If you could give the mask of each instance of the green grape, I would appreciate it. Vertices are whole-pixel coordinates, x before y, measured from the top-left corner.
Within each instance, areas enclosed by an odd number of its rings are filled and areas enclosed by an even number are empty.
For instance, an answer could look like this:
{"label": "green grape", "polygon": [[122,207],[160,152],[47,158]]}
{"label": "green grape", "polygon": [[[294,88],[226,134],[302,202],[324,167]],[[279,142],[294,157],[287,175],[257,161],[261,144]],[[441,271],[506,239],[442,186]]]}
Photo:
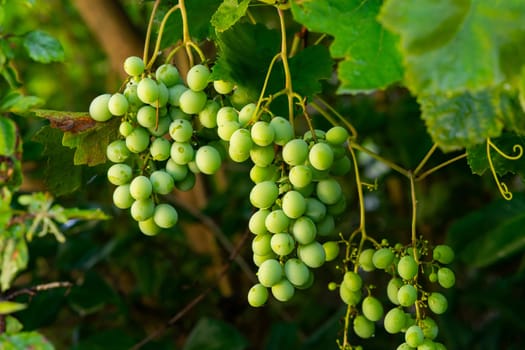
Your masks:
{"label": "green grape", "polygon": [[[326,135],[325,131],[319,129],[315,129],[314,131],[317,139],[321,139],[324,140]],[[304,133],[303,138],[304,140],[309,141],[315,141],[311,130],[308,130]]]}
{"label": "green grape", "polygon": [[335,226],[335,221],[333,216],[327,214],[321,221],[317,223],[317,234],[320,236],[330,236],[334,232]]}
{"label": "green grape", "polygon": [[455,275],[453,271],[449,268],[445,267],[442,267],[438,269],[437,275],[438,279],[438,283],[444,288],[451,288],[455,283]]}
{"label": "green grape", "polygon": [[238,112],[232,107],[228,106],[227,106],[220,108],[217,112],[217,118],[216,122],[218,126],[220,126],[229,122],[239,122],[238,116]]}
{"label": "green grape", "polygon": [[290,168],[289,174],[288,174],[290,182],[294,187],[299,188],[303,188],[308,185],[312,182],[312,172],[310,167],[303,165],[298,165]]}
{"label": "green grape", "polygon": [[273,165],[271,165],[266,167],[262,167],[255,165],[251,168],[250,173],[250,179],[255,183],[259,183],[265,181],[275,181],[278,179],[278,175],[277,168]]}
{"label": "green grape", "polygon": [[369,320],[374,322],[380,320],[383,316],[384,312],[383,307],[380,301],[376,298],[372,296],[368,296],[363,299],[362,306],[362,311],[364,316]]}
{"label": "green grape", "polygon": [[234,161],[238,162],[242,162],[246,160],[250,157],[250,151],[253,145],[250,133],[247,129],[241,128],[234,131],[230,138],[229,152],[230,158]]}
{"label": "green grape", "polygon": [[234,84],[230,82],[222,80],[217,80],[213,81],[213,86],[216,92],[220,94],[224,95],[228,94],[232,92],[234,87]]}
{"label": "green grape", "polygon": [[290,218],[286,215],[282,209],[278,209],[270,212],[265,220],[266,229],[270,232],[275,233],[287,232],[290,222]]}
{"label": "green grape", "polygon": [[284,118],[278,116],[273,118],[272,118],[270,122],[270,126],[274,129],[275,133],[274,139],[274,143],[280,146],[284,146],[286,144],[294,138],[294,130],[292,126],[288,120]]}
{"label": "green grape", "polygon": [[251,130],[251,137],[253,141],[256,145],[263,146],[267,146],[272,144],[274,140],[275,134],[274,130],[270,124],[264,121],[258,121],[252,125]]}
{"label": "green grape", "polygon": [[252,215],[249,220],[248,227],[249,225],[249,230],[254,234],[259,235],[264,234],[268,232],[265,225],[265,221],[267,216],[269,215],[270,211],[266,209],[259,209],[259,210],[252,214]]}
{"label": "green grape", "polygon": [[337,288],[338,287],[337,283],[333,282],[329,282],[327,287],[329,291],[335,291]]}
{"label": "green grape", "polygon": [[156,205],[153,216],[154,223],[161,228],[167,229],[173,227],[178,221],[178,213],[176,209],[172,205],[164,203]]}
{"label": "green grape", "polygon": [[329,178],[321,180],[317,183],[316,190],[316,194],[318,199],[325,204],[330,205],[337,203],[342,195],[342,189],[338,181],[332,178]]}
{"label": "green grape", "polygon": [[250,103],[241,108],[241,109],[238,114],[238,120],[242,126],[246,125],[251,121],[254,116],[255,110],[256,110],[256,106],[254,103]]}
{"label": "green grape", "polygon": [[387,332],[391,334],[395,334],[401,332],[401,330],[405,328],[406,321],[406,317],[404,311],[398,308],[394,308],[386,313],[384,320],[384,327]]}
{"label": "green grape", "polygon": [[325,218],[327,209],[325,205],[317,199],[315,198],[305,198],[306,204],[305,216],[311,218],[314,222],[318,223]]}
{"label": "green grape", "polygon": [[405,280],[409,280],[413,278],[417,275],[418,271],[418,265],[414,258],[410,255],[406,255],[401,258],[398,263],[397,268],[398,274]]}
{"label": "green grape", "polygon": [[148,198],[143,200],[135,200],[131,206],[130,213],[133,219],[138,222],[146,220],[153,216],[155,207],[155,205],[152,199]]}
{"label": "green grape", "polygon": [[150,197],[153,189],[151,181],[145,176],[139,175],[132,180],[130,184],[130,192],[131,196],[137,200],[145,199]]}
{"label": "green grape", "polygon": [[209,175],[214,174],[218,171],[221,165],[221,157],[219,151],[211,145],[205,145],[200,147],[197,151],[195,155],[195,162],[199,170],[205,174]]}
{"label": "green grape", "polygon": [[115,140],[108,145],[106,149],[106,155],[109,160],[114,163],[119,163],[123,162],[129,157],[130,153],[128,149],[124,140]]}
{"label": "green grape", "polygon": [[192,173],[197,174],[201,173],[201,172],[197,166],[194,159],[187,164],[188,166],[188,168]]}
{"label": "green grape", "polygon": [[273,251],[270,254],[266,255],[261,255],[253,254],[253,261],[255,264],[255,265],[259,267],[263,262],[270,259],[274,259],[277,257]]}
{"label": "green grape", "polygon": [[168,172],[162,170],[158,170],[153,172],[150,176],[150,181],[152,185],[153,192],[163,195],[166,195],[173,191],[174,187],[174,180]]}
{"label": "green grape", "polygon": [[199,64],[190,68],[187,74],[186,78],[187,84],[190,89],[194,91],[201,91],[205,89],[208,84],[208,81],[210,74],[209,68],[203,65]]}
{"label": "green grape", "polygon": [[273,259],[269,259],[261,263],[258,270],[257,275],[259,281],[263,286],[267,287],[271,287],[279,282],[283,277],[283,268],[281,264],[277,260]]}
{"label": "green grape", "polygon": [[133,153],[140,153],[144,151],[148,148],[150,140],[150,136],[147,130],[141,127],[137,127],[126,137],[125,141],[126,147]]}
{"label": "green grape", "polygon": [[407,312],[406,314],[405,312],[405,328],[401,330],[403,331],[401,332],[406,332],[406,330],[410,327],[414,325],[416,325],[416,321],[413,317],[412,314]]}
{"label": "green grape", "polygon": [[327,262],[335,260],[339,255],[340,250],[338,242],[334,241],[328,241],[323,243],[323,248],[325,252],[326,260]]}
{"label": "green grape", "polygon": [[139,98],[137,92],[137,84],[130,82],[126,87],[124,91],[124,96],[125,96],[127,100],[129,105],[128,108],[129,111],[135,111],[143,104],[141,100]]}
{"label": "green grape", "polygon": [[176,188],[182,191],[188,191],[192,189],[195,185],[196,179],[195,174],[191,172],[188,172],[184,179],[181,180],[175,183]]}
{"label": "green grape", "polygon": [[180,105],[180,98],[183,93],[189,89],[185,86],[181,84],[178,84],[173,86],[168,89],[168,103],[172,106],[179,107]]}
{"label": "green grape", "polygon": [[[240,126],[241,125],[237,122],[233,121],[231,122],[227,122],[218,126],[217,133],[221,140],[228,141],[230,141],[232,134],[237,130],[239,130]],[[249,158],[249,151],[247,154]]]}
{"label": "green grape", "polygon": [[250,289],[247,296],[248,302],[252,307],[259,307],[263,306],[266,302],[268,298],[268,291],[266,287],[259,283],[258,283],[253,286]]}
{"label": "green grape", "polygon": [[185,113],[178,107],[170,106],[169,113],[169,117],[171,120],[172,121],[179,119],[184,119],[190,121],[194,120],[193,119],[193,116],[189,114]]}
{"label": "green grape", "polygon": [[448,302],[445,296],[442,294],[438,292],[434,292],[429,295],[427,302],[430,309],[433,313],[438,314],[442,314],[447,310],[448,306]]}
{"label": "green grape", "polygon": [[301,286],[306,284],[309,280],[310,272],[307,266],[300,260],[296,258],[292,258],[287,260],[284,266],[285,275],[288,280],[295,286]]}
{"label": "green grape", "polygon": [[107,121],[113,117],[110,111],[108,106],[110,98],[111,98],[111,94],[103,94],[94,98],[91,102],[89,108],[89,114],[94,121],[103,122]]}
{"label": "green grape", "polygon": [[158,137],[162,137],[166,134],[168,133],[170,124],[171,124],[171,118],[166,115],[164,116],[160,116],[158,121],[158,125],[148,128],[148,130],[150,134]]}
{"label": "green grape", "polygon": [[325,135],[325,138],[328,143],[332,145],[340,145],[344,143],[347,139],[349,135],[346,129],[340,126],[334,126],[327,131]]}
{"label": "green grape", "polygon": [[162,161],[166,160],[170,157],[170,153],[171,143],[167,140],[163,138],[157,138],[151,143],[150,148],[150,153],[153,159],[158,161]]}
{"label": "green grape", "polygon": [[433,341],[429,339],[424,339],[422,343],[417,347],[417,350],[436,350],[435,345]]}
{"label": "green grape", "polygon": [[403,342],[403,343],[399,345],[396,349],[397,350],[413,350],[415,349],[407,344],[408,343]]}
{"label": "green grape", "polygon": [[282,157],[284,161],[288,164],[293,166],[302,164],[306,161],[308,154],[308,145],[304,140],[300,139],[293,139],[285,144],[282,150]]}
{"label": "green grape", "polygon": [[363,283],[361,276],[357,273],[353,271],[346,271],[343,278],[343,283],[348,290],[354,292],[360,291],[362,287]]}
{"label": "green grape", "polygon": [[275,157],[275,152],[273,146],[266,146],[264,147],[256,145],[253,145],[249,152],[250,158],[255,165],[262,167],[266,167],[270,165],[273,161]]}
{"label": "green grape", "polygon": [[154,127],[156,125],[157,117],[157,113],[155,108],[149,105],[144,105],[138,109],[136,119],[137,117],[137,122],[142,126],[146,128]]}
{"label": "green grape", "polygon": [[294,287],[287,279],[283,278],[283,279],[271,287],[271,291],[273,296],[278,300],[282,302],[286,302],[292,298],[295,292],[295,288]]}
{"label": "green grape", "polygon": [[299,192],[304,196],[302,197],[308,198],[312,196],[313,196],[316,184],[312,182],[308,185],[302,188],[295,188],[293,189]]}
{"label": "green grape", "polygon": [[376,268],[381,269],[387,269],[392,263],[394,259],[394,254],[390,248],[381,248],[374,253],[373,258],[373,263]]}
{"label": "green grape", "polygon": [[405,342],[410,346],[415,348],[422,344],[424,340],[424,336],[422,331],[420,327],[416,325],[414,325],[409,327],[405,333]]}
{"label": "green grape", "polygon": [[353,329],[356,335],[360,337],[361,338],[365,339],[369,338],[373,336],[375,331],[375,324],[364,316],[363,315],[359,315],[354,318],[353,325]]}
{"label": "green grape", "polygon": [[290,218],[295,219],[301,217],[304,213],[306,209],[306,205],[305,198],[297,191],[292,190],[287,192],[286,192],[282,198],[282,209],[286,215]]}
{"label": "green grape", "polygon": [[272,249],[271,244],[272,235],[271,235],[267,233],[266,233],[255,236],[252,242],[252,252],[257,255],[263,256],[272,253]]}
{"label": "green grape", "polygon": [[125,184],[127,185],[121,185],[115,188],[114,192],[113,193],[113,202],[117,208],[122,209],[127,209],[131,207],[134,201],[134,199],[131,195],[129,189],[129,184]]}
{"label": "green grape", "polygon": [[339,291],[341,300],[346,304],[351,306],[355,306],[361,301],[362,295],[361,290],[356,291],[352,291],[348,289],[344,283],[340,285]]}
{"label": "green grape", "polygon": [[435,350],[447,350],[447,348],[441,343],[436,342],[434,343],[435,347]]}
{"label": "green grape", "polygon": [[144,78],[138,83],[137,88],[137,94],[140,100],[145,103],[148,104],[154,103],[158,98],[159,96],[159,87],[156,81],[150,78]]}
{"label": "green grape", "polygon": [[435,321],[431,318],[427,316],[419,322],[420,327],[422,330],[425,338],[432,340],[433,340],[437,337],[439,330],[439,329]]}
{"label": "green grape", "polygon": [[168,87],[170,87],[176,84],[180,81],[180,75],[178,69],[174,66],[170,64],[164,64],[160,66],[159,66],[156,71],[155,73],[156,79],[164,84]]}
{"label": "green grape", "polygon": [[141,75],[144,71],[145,65],[143,61],[140,57],[134,56],[129,56],[131,57],[127,57],[125,61],[123,66],[124,70],[128,75],[133,76],[137,76]]}
{"label": "green grape", "polygon": [[285,256],[289,254],[294,250],[295,246],[295,242],[293,238],[290,234],[286,233],[277,233],[271,236],[271,248],[277,255],[281,256]]}
{"label": "green grape", "polygon": [[143,221],[139,221],[138,224],[140,231],[144,234],[149,236],[153,236],[157,234],[161,231],[161,228],[157,225],[152,217],[149,218]]}
{"label": "green grape", "polygon": [[178,164],[175,162],[170,157],[166,163],[166,172],[167,172],[173,177],[174,181],[181,181],[187,176],[188,172],[188,166],[186,165],[182,165]]}
{"label": "green grape", "polygon": [[433,283],[437,282],[438,280],[438,276],[436,272],[432,271],[428,276],[429,281]]}
{"label": "green grape", "polygon": [[414,286],[409,284],[405,284],[399,288],[397,295],[397,298],[400,305],[407,307],[414,305],[417,299],[417,290]]}
{"label": "green grape", "polygon": [[170,125],[169,129],[169,133],[171,137],[174,141],[182,143],[190,141],[193,134],[193,129],[192,125],[188,120],[182,119],[175,119]]}
{"label": "green grape", "polygon": [[160,82],[159,81],[158,86],[159,92],[158,97],[151,105],[157,108],[160,108],[165,107],[169,99],[169,90],[164,83]]}
{"label": "green grape", "polygon": [[184,143],[174,142],[171,146],[170,153],[171,159],[176,163],[182,165],[187,164],[193,160],[195,152],[190,143]]}
{"label": "green grape", "polygon": [[375,251],[374,249],[369,248],[364,250],[363,250],[359,256],[358,263],[359,261],[359,266],[365,271],[369,272],[374,270],[376,268],[373,264],[373,255]]}
{"label": "green grape", "polygon": [[123,137],[127,137],[133,130],[134,129],[133,125],[129,122],[127,121],[123,121],[119,126],[119,132]]}
{"label": "green grape", "polygon": [[332,149],[328,144],[324,143],[316,143],[310,148],[308,155],[308,159],[310,163],[315,169],[320,170],[326,170],[330,168],[333,164],[334,156]]}
{"label": "green grape", "polygon": [[344,213],[346,209],[346,198],[343,196],[341,196],[338,201],[334,204],[330,205],[327,206],[327,213],[333,216],[339,216],[339,215]]}
{"label": "green grape", "polygon": [[127,98],[122,94],[120,93],[114,93],[110,98],[108,102],[108,108],[111,114],[117,116],[123,116],[127,112],[129,105]]}
{"label": "green grape", "polygon": [[201,124],[203,126],[206,128],[215,128],[217,125],[217,113],[220,107],[217,101],[212,100],[208,100],[203,109],[199,113],[198,117]]}
{"label": "green grape", "polygon": [[207,97],[206,93],[202,91],[186,90],[180,96],[179,101],[180,105],[180,109],[185,113],[190,114],[198,114],[205,106],[207,101]]}
{"label": "green grape", "polygon": [[291,231],[296,241],[300,244],[305,245],[309,244],[314,241],[317,234],[317,229],[315,223],[308,217],[303,216],[295,220],[291,226]]}
{"label": "green grape", "polygon": [[387,287],[387,296],[390,301],[395,305],[399,305],[399,301],[397,296],[399,289],[403,284],[402,280],[400,278],[394,277],[388,282]]}
{"label": "green grape", "polygon": [[250,202],[253,206],[257,208],[264,209],[271,207],[275,202],[278,196],[279,192],[277,185],[272,181],[264,181],[255,185],[252,189],[250,193]]}
{"label": "green grape", "polygon": [[258,97],[254,91],[242,86],[236,86],[231,94],[229,99],[232,105],[236,108],[241,108],[245,105],[258,98]]}
{"label": "green grape", "polygon": [[297,249],[297,254],[300,259],[309,267],[313,268],[317,268],[323,265],[326,258],[324,250],[322,245],[319,242],[315,241],[306,245],[299,245]]}
{"label": "green grape", "polygon": [[125,164],[114,164],[108,169],[107,174],[108,179],[112,184],[117,185],[123,185],[130,182],[132,177],[132,171],[131,167]]}

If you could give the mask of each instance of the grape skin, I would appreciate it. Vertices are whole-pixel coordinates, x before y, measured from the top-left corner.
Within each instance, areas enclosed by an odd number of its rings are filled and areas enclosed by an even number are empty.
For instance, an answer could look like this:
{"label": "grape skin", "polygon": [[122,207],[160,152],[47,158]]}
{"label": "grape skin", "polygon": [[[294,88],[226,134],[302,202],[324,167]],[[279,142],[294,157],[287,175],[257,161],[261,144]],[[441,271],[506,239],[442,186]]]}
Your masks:
{"label": "grape skin", "polygon": [[268,298],[268,291],[266,287],[259,283],[251,287],[248,293],[247,299],[248,299],[249,304],[253,307],[259,307],[263,306],[266,302]]}
{"label": "grape skin", "polygon": [[91,118],[99,122],[103,122],[107,121],[112,118],[112,115],[108,108],[108,104],[112,94],[103,94],[94,98],[90,104],[89,109],[89,113]]}
{"label": "grape skin", "polygon": [[267,287],[271,287],[276,284],[282,279],[283,275],[283,269],[281,265],[276,259],[270,259],[263,262],[259,267],[257,274],[259,281],[263,286]]}
{"label": "grape skin", "polygon": [[145,66],[144,61],[139,57],[135,56],[131,56],[125,59],[123,66],[124,70],[128,75],[133,76],[137,76],[141,75],[144,71]]}

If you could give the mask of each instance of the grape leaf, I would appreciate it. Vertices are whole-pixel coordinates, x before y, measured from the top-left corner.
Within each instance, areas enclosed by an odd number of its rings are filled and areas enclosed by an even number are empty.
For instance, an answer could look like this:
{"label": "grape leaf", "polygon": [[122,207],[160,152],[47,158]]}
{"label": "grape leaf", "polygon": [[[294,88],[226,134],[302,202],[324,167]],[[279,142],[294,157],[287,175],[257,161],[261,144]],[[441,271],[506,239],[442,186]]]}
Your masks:
{"label": "grape leaf", "polygon": [[64,51],[59,41],[50,35],[42,31],[36,30],[27,33],[24,37],[23,45],[31,58],[36,61],[41,63],[60,62],[64,61]]}
{"label": "grape leaf", "polygon": [[368,92],[385,87],[401,79],[403,74],[400,54],[396,46],[398,41],[397,36],[384,29],[376,19],[382,2],[381,0],[354,0],[342,1],[336,0],[314,1],[305,1],[293,0],[291,9],[295,20],[304,25],[311,31],[328,34],[334,36],[334,41],[330,47],[330,52],[333,58],[344,58],[339,64],[338,74],[341,82],[337,93],[351,93]]}
{"label": "grape leaf", "polygon": [[19,311],[25,309],[27,306],[27,304],[24,304],[16,302],[6,300],[2,300],[1,302],[0,300],[0,315],[5,315]]}
{"label": "grape leaf", "polygon": [[475,91],[508,81],[515,83],[522,65],[525,63],[525,49],[523,45],[525,38],[525,2],[521,0],[494,1],[490,0],[446,0],[442,1],[426,0],[387,0],[382,7],[378,18],[384,26],[401,37],[401,48],[403,53],[405,70],[404,83],[415,93],[458,92],[468,90]]}
{"label": "grape leaf", "polygon": [[224,0],[221,4],[217,10],[213,15],[211,19],[211,23],[215,28],[217,32],[222,32],[228,29],[234,25],[238,20],[244,16],[248,7],[250,0],[242,0],[239,4],[238,0]]}
{"label": "grape leaf", "polygon": [[6,117],[0,116],[0,156],[11,156],[15,154],[16,147],[17,141],[17,131],[15,123],[10,119]]}
{"label": "grape leaf", "polygon": [[12,112],[17,114],[26,112],[31,109],[39,106],[43,105],[44,101],[40,98],[35,96],[24,96],[19,92],[15,91],[11,91],[0,100],[0,111]]}
{"label": "grape leaf", "polygon": [[20,136],[18,133],[16,125],[12,120],[6,117],[0,116],[0,186],[8,186],[13,189],[18,187],[22,181],[22,170],[21,166],[22,152],[22,144]]}
{"label": "grape leaf", "polygon": [[333,62],[326,47],[324,46],[317,45],[315,46],[307,47],[289,60],[290,69],[292,77],[292,82],[293,90],[304,96],[311,96],[322,91],[321,87],[320,80],[330,78],[332,71]]}

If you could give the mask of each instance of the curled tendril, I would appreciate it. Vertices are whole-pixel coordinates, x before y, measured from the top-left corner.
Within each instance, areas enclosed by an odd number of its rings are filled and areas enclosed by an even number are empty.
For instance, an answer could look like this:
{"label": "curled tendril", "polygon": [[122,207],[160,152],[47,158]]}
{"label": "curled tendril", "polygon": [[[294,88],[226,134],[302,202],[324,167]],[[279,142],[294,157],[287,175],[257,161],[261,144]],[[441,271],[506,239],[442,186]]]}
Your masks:
{"label": "curled tendril", "polygon": [[505,153],[500,149],[492,142],[490,138],[487,138],[486,147],[486,151],[490,169],[494,178],[498,188],[503,198],[507,200],[511,200],[513,196],[508,187],[505,183],[500,181],[498,177],[490,154],[491,148],[495,151],[502,157],[508,160],[516,160],[520,159],[523,155],[524,151],[522,146],[518,144],[513,145],[513,149],[514,155],[509,155]]}

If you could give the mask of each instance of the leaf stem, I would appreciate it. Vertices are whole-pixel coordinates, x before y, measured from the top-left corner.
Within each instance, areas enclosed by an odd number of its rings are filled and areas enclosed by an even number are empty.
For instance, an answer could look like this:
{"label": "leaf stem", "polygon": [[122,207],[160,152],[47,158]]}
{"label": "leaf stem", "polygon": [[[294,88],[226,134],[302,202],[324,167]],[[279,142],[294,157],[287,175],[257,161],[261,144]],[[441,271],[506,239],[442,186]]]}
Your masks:
{"label": "leaf stem", "polygon": [[467,157],[467,153],[462,153],[464,154],[459,155],[440,164],[430,169],[415,177],[415,181],[420,181],[429,175],[446,166],[457,161]]}
{"label": "leaf stem", "polygon": [[437,143],[434,143],[430,150],[429,150],[413,172],[414,176],[418,176],[417,175],[421,169],[422,169],[429,159],[433,154],[437,148],[438,147]]}
{"label": "leaf stem", "polygon": [[[343,117],[339,112],[323,99],[321,97],[317,96],[317,100],[326,108],[333,114],[342,122],[345,124],[345,125],[349,130],[353,138],[357,138],[358,133],[354,126]],[[310,104],[318,106],[315,102],[311,102]]]}
{"label": "leaf stem", "polygon": [[[160,50],[160,47],[162,38],[165,28],[168,19],[170,15],[176,11],[176,10],[181,9],[181,13],[182,13],[182,9],[179,5],[175,5],[165,14],[159,28],[159,34],[158,34],[153,54],[151,60],[147,63],[146,68],[146,69],[150,69],[154,63],[157,57]],[[183,3],[183,0],[180,0],[181,3]]]}
{"label": "leaf stem", "polygon": [[363,152],[375,159],[383,163],[392,169],[410,179],[411,173],[407,170],[387,159],[360,145],[351,139],[349,145],[353,148]]}

